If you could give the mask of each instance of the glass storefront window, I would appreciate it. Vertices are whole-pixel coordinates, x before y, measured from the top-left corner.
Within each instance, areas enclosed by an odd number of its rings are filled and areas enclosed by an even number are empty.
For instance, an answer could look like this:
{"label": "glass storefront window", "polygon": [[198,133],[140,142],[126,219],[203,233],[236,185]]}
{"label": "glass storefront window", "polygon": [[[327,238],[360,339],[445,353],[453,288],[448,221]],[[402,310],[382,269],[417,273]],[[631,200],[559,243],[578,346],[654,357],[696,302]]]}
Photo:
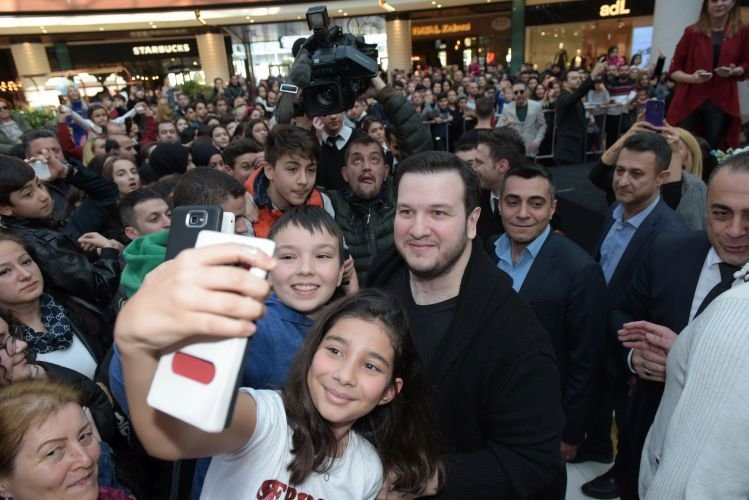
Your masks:
{"label": "glass storefront window", "polygon": [[642,29],[648,27],[652,31],[652,18],[640,17],[615,19],[551,25],[541,25],[526,28],[526,49],[525,60],[531,62],[540,70],[544,70],[547,64],[563,61],[568,65],[581,64],[586,67],[590,67],[597,57],[606,54],[610,46],[618,46],[620,55],[629,62],[633,52],[640,52],[646,65],[650,53],[645,53],[642,41],[643,36],[649,37]]}

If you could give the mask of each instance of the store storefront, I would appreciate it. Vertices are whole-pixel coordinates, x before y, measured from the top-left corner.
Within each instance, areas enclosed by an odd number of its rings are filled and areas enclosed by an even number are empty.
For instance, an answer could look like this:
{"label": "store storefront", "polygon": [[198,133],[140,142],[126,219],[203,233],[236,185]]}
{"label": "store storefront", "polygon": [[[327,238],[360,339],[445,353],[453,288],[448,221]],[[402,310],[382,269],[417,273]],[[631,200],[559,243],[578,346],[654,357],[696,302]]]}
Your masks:
{"label": "store storefront", "polygon": [[411,34],[414,69],[419,65],[423,67],[431,66],[438,67],[453,66],[466,67],[471,61],[473,57],[477,57],[480,63],[491,65],[499,63],[506,64],[511,45],[511,21],[510,4],[506,2],[487,5],[479,5],[456,9],[433,10],[425,13],[412,13]]}
{"label": "store storefront", "polygon": [[526,26],[525,47],[525,59],[542,69],[549,63],[561,61],[574,66],[581,65],[588,68],[597,57],[606,54],[610,46],[617,46],[620,55],[629,62],[634,54],[640,54],[642,58],[642,65],[646,65],[651,57],[651,48],[653,16],[655,0],[583,0],[578,1],[528,6],[525,13]]}
{"label": "store storefront", "polygon": [[123,66],[132,81],[139,81],[147,90],[161,85],[164,77],[168,77],[173,85],[195,79],[199,74],[201,67],[196,40],[194,36],[184,38],[143,40],[107,43],[101,41],[94,44],[83,42],[71,42],[66,44],[66,52],[68,56],[69,64],[62,65],[58,47],[50,47],[47,51],[52,71],[70,70],[97,73],[97,68]]}

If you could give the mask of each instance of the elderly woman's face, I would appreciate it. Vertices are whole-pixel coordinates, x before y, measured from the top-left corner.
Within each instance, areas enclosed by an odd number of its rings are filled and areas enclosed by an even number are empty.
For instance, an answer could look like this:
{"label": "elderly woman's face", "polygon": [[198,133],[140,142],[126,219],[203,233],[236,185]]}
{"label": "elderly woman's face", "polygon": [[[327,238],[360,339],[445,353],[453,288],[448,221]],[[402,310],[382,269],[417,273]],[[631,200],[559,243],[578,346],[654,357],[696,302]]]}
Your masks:
{"label": "elderly woman's face", "polygon": [[91,424],[80,406],[74,403],[69,403],[43,421],[31,426],[23,437],[18,455],[14,458],[13,473],[8,477],[0,478],[0,495],[18,500],[94,500],[98,498],[97,465],[100,454],[99,442],[95,435]]}

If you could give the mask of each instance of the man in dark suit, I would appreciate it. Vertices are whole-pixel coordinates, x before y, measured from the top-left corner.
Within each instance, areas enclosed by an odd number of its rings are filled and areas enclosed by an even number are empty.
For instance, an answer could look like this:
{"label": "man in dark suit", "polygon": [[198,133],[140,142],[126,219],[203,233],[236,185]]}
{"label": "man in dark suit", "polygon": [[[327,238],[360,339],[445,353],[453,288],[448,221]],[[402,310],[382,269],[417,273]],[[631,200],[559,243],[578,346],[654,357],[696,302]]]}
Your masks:
{"label": "man in dark suit", "polygon": [[583,163],[585,156],[585,139],[587,135],[587,122],[582,100],[593,87],[595,78],[602,74],[606,67],[604,63],[599,61],[592,70],[589,78],[583,81],[578,71],[570,70],[564,76],[562,84],[563,89],[555,102],[555,126],[554,159],[556,164],[570,164]]}
{"label": "man in dark suit", "polygon": [[[494,241],[493,254],[499,268],[513,279],[513,287],[534,312],[551,339],[557,359],[565,421],[560,448],[562,459],[566,461],[573,459],[583,438],[594,395],[595,382],[602,359],[600,354],[604,344],[607,313],[607,290],[601,267],[582,248],[551,230],[550,222],[556,206],[553,181],[547,170],[536,165],[512,169],[506,174],[501,194],[501,218],[506,232]],[[564,498],[565,473],[562,467],[556,487],[546,491],[545,498]]]}
{"label": "man in dark suit", "polygon": [[[612,184],[617,201],[612,207],[594,256],[601,264],[608,287],[610,300],[614,300],[630,286],[638,265],[645,257],[655,236],[667,232],[688,230],[683,221],[660,197],[660,188],[668,177],[668,168],[671,158],[671,151],[668,142],[659,134],[639,133],[631,136],[624,144],[617,160]],[[601,374],[606,384],[596,405],[596,411],[592,419],[579,461],[589,458],[605,461],[602,456],[611,454],[611,443],[610,438],[612,409],[616,411],[618,423],[623,418],[626,405],[628,373],[622,363],[617,340],[609,336],[606,351],[606,374]],[[615,498],[618,494],[614,467],[603,475],[583,485],[583,493],[594,498]]]}
{"label": "man in dark suit", "polygon": [[711,178],[707,197],[708,211],[706,232],[700,231],[666,234],[660,236],[654,241],[647,257],[640,265],[631,286],[614,300],[610,322],[612,330],[621,332],[620,337],[628,348],[621,352],[623,366],[627,366],[636,377],[622,431],[622,445],[616,468],[621,497],[625,500],[638,498],[637,492],[640,458],[647,433],[654,419],[663,392],[666,373],[666,352],[647,341],[647,334],[654,331],[653,325],[666,326],[671,339],[704,310],[706,306],[733,283],[733,273],[742,267],[749,259],[749,152],[730,159],[716,169]]}
{"label": "man in dark suit", "polygon": [[505,174],[511,169],[525,165],[525,157],[526,151],[523,139],[519,132],[509,127],[500,127],[490,131],[482,132],[478,137],[473,167],[478,176],[482,190],[480,201],[481,212],[477,225],[477,232],[490,255],[492,251],[487,243],[493,236],[504,232],[498,208],[500,193]]}

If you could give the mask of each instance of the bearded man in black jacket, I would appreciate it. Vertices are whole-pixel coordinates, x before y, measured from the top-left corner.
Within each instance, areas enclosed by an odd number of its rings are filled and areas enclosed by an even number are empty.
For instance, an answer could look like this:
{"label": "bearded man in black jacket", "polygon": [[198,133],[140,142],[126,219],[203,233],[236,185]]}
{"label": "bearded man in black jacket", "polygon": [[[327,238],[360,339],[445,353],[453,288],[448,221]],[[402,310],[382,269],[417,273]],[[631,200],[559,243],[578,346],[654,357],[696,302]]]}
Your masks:
{"label": "bearded man in black jacket", "polygon": [[414,340],[425,367],[425,381],[430,389],[437,434],[446,462],[445,486],[436,498],[463,499],[534,498],[534,494],[557,478],[563,467],[559,451],[560,434],[563,423],[558,373],[550,341],[531,311],[513,290],[509,278],[496,268],[475,238],[480,192],[478,177],[469,166],[450,153],[426,152],[410,157],[399,164],[396,182],[395,248],[375,263],[369,274],[369,284],[390,290],[400,297],[409,312]]}

